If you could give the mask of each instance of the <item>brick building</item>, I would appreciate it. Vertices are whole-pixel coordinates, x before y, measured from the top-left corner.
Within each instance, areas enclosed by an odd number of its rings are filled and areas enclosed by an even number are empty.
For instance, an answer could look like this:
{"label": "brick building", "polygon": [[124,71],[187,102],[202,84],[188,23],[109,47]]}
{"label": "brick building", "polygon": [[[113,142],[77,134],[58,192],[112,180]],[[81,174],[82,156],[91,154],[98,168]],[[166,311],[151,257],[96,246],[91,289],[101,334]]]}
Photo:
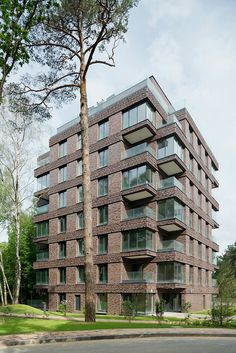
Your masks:
{"label": "brick building", "polygon": [[[219,207],[212,195],[212,188],[219,187],[214,175],[218,167],[218,163],[187,110],[181,109],[176,112],[154,77],[150,77],[119,94],[112,96],[96,106],[89,109],[90,123],[90,152],[93,207],[94,266],[96,278],[97,312],[116,314],[120,313],[123,299],[130,299],[135,302],[139,313],[153,313],[155,301],[162,297],[166,302],[166,311],[180,311],[182,301],[191,301],[193,311],[210,307],[212,298],[217,292],[214,276],[218,246],[213,239],[213,230],[219,227],[214,216]],[[46,294],[50,310],[56,310],[61,300],[67,299],[69,310],[83,310],[84,304],[83,209],[83,196],[80,123],[78,117],[59,128],[56,135],[49,140],[50,151],[38,157],[38,168],[34,171],[38,182],[38,196],[37,213],[34,219],[36,227],[37,260],[34,264],[37,290]]]}

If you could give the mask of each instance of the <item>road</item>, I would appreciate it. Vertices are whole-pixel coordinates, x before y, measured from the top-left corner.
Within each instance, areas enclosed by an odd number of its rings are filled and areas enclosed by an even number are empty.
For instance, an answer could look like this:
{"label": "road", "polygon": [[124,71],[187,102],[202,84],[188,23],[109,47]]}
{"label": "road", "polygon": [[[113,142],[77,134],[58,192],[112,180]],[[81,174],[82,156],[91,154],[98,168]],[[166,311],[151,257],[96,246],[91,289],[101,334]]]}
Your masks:
{"label": "road", "polygon": [[192,338],[186,337],[161,338],[128,339],[124,339],[91,341],[83,341],[75,343],[62,343],[50,344],[8,347],[0,349],[0,353],[78,353],[197,353],[201,352],[206,353],[220,353],[224,352],[231,353],[236,353],[236,338],[203,337]]}

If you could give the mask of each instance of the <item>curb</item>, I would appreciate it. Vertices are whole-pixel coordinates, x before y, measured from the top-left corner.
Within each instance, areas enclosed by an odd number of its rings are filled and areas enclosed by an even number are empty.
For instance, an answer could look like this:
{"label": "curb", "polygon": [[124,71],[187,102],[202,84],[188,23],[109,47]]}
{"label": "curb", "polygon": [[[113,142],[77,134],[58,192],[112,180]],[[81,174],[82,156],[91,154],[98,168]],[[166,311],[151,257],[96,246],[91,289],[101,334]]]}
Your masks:
{"label": "curb", "polygon": [[160,332],[161,333],[155,332],[157,333],[139,333],[117,334],[108,334],[88,336],[72,335],[74,336],[55,336],[57,337],[43,336],[38,338],[24,339],[14,339],[16,338],[2,340],[1,344],[5,346],[16,346],[34,344],[39,344],[58,343],[67,342],[88,341],[97,340],[120,339],[136,338],[169,337],[222,337],[226,338],[235,337],[236,339],[236,333],[225,333],[193,332]]}

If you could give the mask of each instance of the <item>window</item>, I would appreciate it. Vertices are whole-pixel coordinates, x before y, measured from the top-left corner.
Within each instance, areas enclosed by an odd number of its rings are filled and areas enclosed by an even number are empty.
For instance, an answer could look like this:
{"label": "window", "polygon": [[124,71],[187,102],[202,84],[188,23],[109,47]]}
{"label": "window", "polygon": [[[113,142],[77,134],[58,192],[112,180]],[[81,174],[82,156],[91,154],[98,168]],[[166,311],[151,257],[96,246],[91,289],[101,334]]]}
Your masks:
{"label": "window", "polygon": [[200,208],[201,206],[201,192],[198,191],[197,198],[197,204]]}
{"label": "window", "polygon": [[98,293],[97,296],[97,312],[106,313],[107,311],[107,294],[105,293]]}
{"label": "window", "polygon": [[49,221],[45,221],[37,223],[36,223],[35,227],[36,237],[44,237],[48,236],[49,232]]}
{"label": "window", "polygon": [[189,139],[191,144],[193,144],[193,131],[191,127],[189,125]]}
{"label": "window", "polygon": [[59,143],[59,158],[64,156],[67,155],[67,142],[66,140]]}
{"label": "window", "polygon": [[78,269],[78,283],[84,283],[85,281],[85,267],[83,266],[78,266],[77,271]]}
{"label": "window", "polygon": [[99,152],[99,167],[103,167],[108,165],[108,148],[104,149],[100,151]]}
{"label": "window", "polygon": [[98,208],[98,224],[102,225],[103,224],[107,224],[108,222],[108,206],[106,205],[107,206],[102,206]]}
{"label": "window", "polygon": [[64,293],[60,293],[59,292],[58,297],[59,304],[61,304],[66,301],[66,294]]}
{"label": "window", "polygon": [[61,192],[59,194],[59,208],[66,207],[67,201],[67,192],[65,191]]}
{"label": "window", "polygon": [[146,229],[134,229],[136,230],[132,230],[124,232],[123,235],[122,251],[133,251],[145,249],[153,250],[154,246],[153,245],[153,233],[150,231]]}
{"label": "window", "polygon": [[102,283],[107,283],[108,279],[108,268],[107,264],[100,264],[102,265],[98,265],[99,275],[99,282]]}
{"label": "window", "polygon": [[189,284],[193,284],[193,266],[189,266]]}
{"label": "window", "polygon": [[192,228],[193,228],[193,212],[194,211],[190,210],[189,217],[189,227]]}
{"label": "window", "polygon": [[194,240],[191,238],[189,238],[189,255],[192,256],[193,256],[193,254]]}
{"label": "window", "polygon": [[64,267],[60,268],[59,269],[59,284],[65,284],[66,282],[66,268]]}
{"label": "window", "polygon": [[207,222],[205,225],[205,236],[208,237],[209,237],[209,225]]}
{"label": "window", "polygon": [[122,175],[122,181],[123,189],[126,189],[134,187],[138,185],[149,184],[153,184],[153,171],[146,165],[142,165],[142,166],[124,171]]}
{"label": "window", "polygon": [[37,285],[41,285],[48,284],[48,277],[49,279],[48,273],[48,269],[45,269],[41,270],[36,270],[36,283]]}
{"label": "window", "polygon": [[67,180],[67,166],[62,166],[64,167],[60,167],[59,170],[59,182],[63,182]]}
{"label": "window", "polygon": [[59,217],[59,232],[62,233],[66,232],[67,228],[67,220],[66,216],[61,216],[63,217]]}
{"label": "window", "polygon": [[199,139],[198,140],[198,154],[201,158],[201,143]]}
{"label": "window", "polygon": [[108,121],[105,121],[99,124],[99,139],[102,139],[108,136]]}
{"label": "window", "polygon": [[83,212],[79,212],[78,214],[77,212],[77,229],[84,229],[84,216]]}
{"label": "window", "polygon": [[200,234],[201,232],[201,219],[202,218],[198,217],[198,226],[197,230]]}
{"label": "window", "polygon": [[77,143],[76,144],[77,150],[82,148],[82,140],[81,133],[78,133],[77,136]]}
{"label": "window", "polygon": [[81,176],[83,173],[83,168],[82,159],[81,159],[77,161],[77,176]]}
{"label": "window", "polygon": [[145,102],[135,107],[134,107],[123,113],[123,129],[128,128],[128,127],[136,124],[146,119],[149,119],[155,126],[155,114],[154,110],[150,107],[150,105]]}
{"label": "window", "polygon": [[105,178],[100,178],[98,181],[98,196],[103,196],[108,194],[108,177],[103,177]]}
{"label": "window", "polygon": [[76,311],[80,311],[81,309],[81,296],[79,295],[75,295],[75,309]]}
{"label": "window", "polygon": [[209,248],[210,247],[206,246],[205,251],[205,261],[209,262],[207,261],[209,261]]}
{"label": "window", "polygon": [[198,243],[198,258],[201,259],[202,257],[202,245],[199,241]]}
{"label": "window", "polygon": [[98,254],[106,254],[108,249],[108,236],[106,235],[102,235],[98,237]]}
{"label": "window", "polygon": [[84,197],[83,192],[83,187],[81,184],[79,187],[78,185],[77,192],[77,199],[78,203],[81,202],[83,202]]}
{"label": "window", "polygon": [[42,176],[37,178],[37,189],[38,191],[49,187],[49,173],[43,175]]}
{"label": "window", "polygon": [[209,283],[209,273],[207,269],[205,272],[205,286],[208,287]]}
{"label": "window", "polygon": [[189,168],[190,172],[193,172],[193,157],[190,153],[189,164]]}
{"label": "window", "polygon": [[189,191],[190,195],[190,199],[193,200],[193,185],[190,181],[190,187]]}
{"label": "window", "polygon": [[84,239],[82,238],[80,239],[78,239],[77,242],[77,252],[78,256],[84,256]]}
{"label": "window", "polygon": [[66,258],[66,242],[64,241],[62,242],[60,242],[59,245],[59,259],[63,259]]}
{"label": "window", "polygon": [[201,183],[201,173],[202,171],[200,166],[198,166],[197,178],[200,183]]}
{"label": "window", "polygon": [[198,276],[197,281],[198,285],[201,285],[201,281],[202,283],[201,278],[201,268],[198,268]]}

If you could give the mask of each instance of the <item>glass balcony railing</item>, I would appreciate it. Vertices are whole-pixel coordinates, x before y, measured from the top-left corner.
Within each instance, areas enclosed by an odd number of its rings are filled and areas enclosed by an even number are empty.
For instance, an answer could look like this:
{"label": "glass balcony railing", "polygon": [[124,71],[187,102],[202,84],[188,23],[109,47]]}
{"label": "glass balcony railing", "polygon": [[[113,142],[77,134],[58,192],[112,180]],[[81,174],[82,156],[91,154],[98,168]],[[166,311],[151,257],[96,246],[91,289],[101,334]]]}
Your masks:
{"label": "glass balcony railing", "polygon": [[157,279],[157,283],[162,284],[183,284],[184,282],[184,276],[178,277],[176,277],[172,276],[174,277],[169,277],[165,279]]}
{"label": "glass balcony railing", "polygon": [[36,208],[36,213],[39,214],[47,213],[49,210],[49,204],[45,204],[47,205],[40,206]]}
{"label": "glass balcony railing", "polygon": [[37,166],[40,167],[44,166],[50,163],[50,157],[48,156],[42,159],[38,160],[37,161]]}
{"label": "glass balcony railing", "polygon": [[168,199],[166,200],[160,201],[158,204],[158,221],[174,219],[174,218],[178,219],[183,222],[184,222],[184,206],[180,204],[180,203],[173,199]]}
{"label": "glass balcony railing", "polygon": [[180,263],[174,262],[165,262],[163,263],[159,263],[158,266],[158,272],[157,283],[166,284],[177,284],[184,283],[184,265]]}
{"label": "glass balcony railing", "polygon": [[184,245],[181,243],[175,240],[166,240],[161,242],[160,247],[157,251],[160,252],[166,252],[177,251],[183,253],[184,253]]}
{"label": "glass balcony railing", "polygon": [[212,287],[217,287],[217,279],[213,278],[212,279]]}
{"label": "glass balcony railing", "polygon": [[183,186],[181,182],[176,178],[174,176],[164,179],[160,180],[160,189],[168,188],[176,186],[177,187],[182,191],[183,191]]}
{"label": "glass balcony railing", "polygon": [[133,208],[133,209],[126,210],[123,216],[123,220],[128,220],[140,218],[144,217],[148,217],[155,220],[156,219],[155,212],[150,208],[146,206],[142,206],[144,207]]}
{"label": "glass balcony railing", "polygon": [[47,251],[43,251],[45,252],[40,252],[36,254],[36,261],[44,261],[48,260],[49,256],[49,252]]}
{"label": "glass balcony railing", "polygon": [[144,152],[148,152],[154,156],[156,155],[155,150],[146,143],[142,143],[140,144],[135,146],[128,149],[124,152],[124,158],[127,158],[135,156],[140,154]]}
{"label": "glass balcony railing", "polygon": [[182,125],[181,124],[174,113],[173,113],[169,115],[168,114],[167,120],[164,124],[163,122],[160,127],[166,126],[171,124],[176,123],[180,129],[182,129]]}
{"label": "glass balcony railing", "polygon": [[181,143],[177,137],[173,136],[162,139],[158,143],[158,151],[157,158],[158,160],[175,154],[183,161],[184,161],[184,149]]}
{"label": "glass balcony railing", "polygon": [[152,272],[134,271],[130,272],[126,272],[122,281],[122,282],[131,283],[140,283],[144,282],[145,283],[149,283],[154,282],[154,273]]}

